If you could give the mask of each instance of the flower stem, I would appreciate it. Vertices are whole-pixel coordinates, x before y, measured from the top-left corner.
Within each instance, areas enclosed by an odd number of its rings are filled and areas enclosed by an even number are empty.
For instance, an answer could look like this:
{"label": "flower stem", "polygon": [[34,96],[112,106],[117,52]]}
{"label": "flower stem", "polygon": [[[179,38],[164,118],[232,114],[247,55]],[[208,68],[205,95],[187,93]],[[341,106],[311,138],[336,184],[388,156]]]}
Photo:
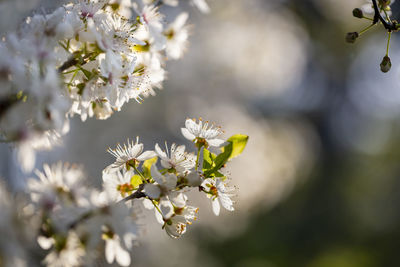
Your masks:
{"label": "flower stem", "polygon": [[388,15],[386,10],[384,8],[383,10],[386,18],[391,24],[392,22],[389,16]]}
{"label": "flower stem", "polygon": [[386,55],[387,57],[389,52],[389,48],[391,37],[391,33],[393,32],[389,31],[388,34],[389,34],[387,44],[386,51]]}
{"label": "flower stem", "polygon": [[152,202],[154,206],[161,215],[162,216],[163,215],[160,209],[156,203],[155,204],[154,200],[151,200],[151,202]]}
{"label": "flower stem", "polygon": [[364,30],[359,31],[359,33],[357,34],[361,35],[370,29],[377,24],[370,24],[370,25],[363,29]]}
{"label": "flower stem", "polygon": [[199,147],[197,153],[196,163],[195,168],[196,172],[198,169],[200,155],[201,147]]}
{"label": "flower stem", "polygon": [[144,177],[143,173],[138,170],[135,164],[131,164],[130,167],[131,165],[134,169],[139,175],[142,179],[143,183],[148,183],[147,179]]}
{"label": "flower stem", "polygon": [[373,18],[369,18],[369,17],[364,16],[361,18],[366,19],[372,21],[373,21]]}

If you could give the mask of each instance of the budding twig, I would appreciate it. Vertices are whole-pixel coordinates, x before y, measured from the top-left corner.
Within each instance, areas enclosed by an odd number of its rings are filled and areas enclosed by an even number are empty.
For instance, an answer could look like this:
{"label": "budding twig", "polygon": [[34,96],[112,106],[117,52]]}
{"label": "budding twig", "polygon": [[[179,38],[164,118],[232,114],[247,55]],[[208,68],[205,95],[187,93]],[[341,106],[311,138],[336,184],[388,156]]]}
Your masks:
{"label": "budding twig", "polygon": [[384,28],[388,30],[389,31],[397,30],[397,25],[391,22],[387,22],[382,16],[381,14],[376,0],[372,0],[374,11],[375,12],[373,20],[373,24],[375,24],[379,22],[380,20],[384,27]]}

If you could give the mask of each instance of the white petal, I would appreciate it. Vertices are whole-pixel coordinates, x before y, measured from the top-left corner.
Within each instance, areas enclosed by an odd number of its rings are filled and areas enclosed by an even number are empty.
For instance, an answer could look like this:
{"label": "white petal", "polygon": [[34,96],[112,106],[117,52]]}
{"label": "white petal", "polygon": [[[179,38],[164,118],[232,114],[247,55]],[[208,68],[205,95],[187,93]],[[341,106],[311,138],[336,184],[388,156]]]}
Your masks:
{"label": "white petal", "polygon": [[27,143],[22,143],[24,144],[20,145],[17,151],[17,157],[22,169],[25,173],[30,173],[34,167],[35,163],[35,152],[33,149],[31,144]]}
{"label": "white petal", "polygon": [[221,203],[224,208],[230,211],[234,211],[233,202],[226,194],[220,194],[219,197],[219,199]]}
{"label": "white petal", "polygon": [[145,184],[144,189],[144,193],[149,197],[152,199],[158,199],[160,197],[161,191],[160,187],[158,185],[152,184]]}
{"label": "white petal", "polygon": [[157,222],[161,224],[162,225],[164,224],[164,220],[163,217],[157,209],[155,209],[155,215]]}
{"label": "white petal", "polygon": [[[176,159],[179,159],[184,158],[185,154],[184,151],[185,153],[185,145],[181,145],[179,146],[178,146],[174,152],[174,155]],[[171,156],[172,158],[172,155]]]}
{"label": "white petal", "polygon": [[208,5],[205,1],[206,0],[192,0],[194,4],[201,12],[205,13],[209,13],[210,11],[210,9]]}
{"label": "white petal", "polygon": [[38,244],[39,244],[42,249],[46,250],[51,249],[49,248],[53,245],[54,241],[52,238],[48,238],[43,236],[39,236],[37,239]]}
{"label": "white petal", "polygon": [[136,159],[140,161],[142,161],[152,158],[156,157],[158,155],[153,151],[147,151],[143,152],[140,156],[139,155]]}
{"label": "white petal", "polygon": [[173,22],[175,28],[179,29],[183,27],[187,20],[189,15],[187,14],[189,13],[184,12],[180,14],[179,14],[175,20],[174,23]]}
{"label": "white petal", "polygon": [[135,144],[130,150],[130,156],[134,158],[136,158],[143,150],[143,144]]}
{"label": "white petal", "polygon": [[124,266],[129,266],[131,262],[130,254],[126,251],[119,245],[116,248],[116,260],[119,265]]}
{"label": "white petal", "polygon": [[157,183],[161,185],[164,184],[164,180],[165,180],[164,176],[160,173],[155,165],[152,165],[151,168],[151,173],[152,177]]}
{"label": "white petal", "polygon": [[155,146],[155,151],[158,155],[160,158],[167,158],[167,156],[166,152],[162,151],[157,142]]}
{"label": "white petal", "polygon": [[164,219],[169,220],[171,217],[174,213],[174,209],[171,203],[168,199],[164,198],[163,197],[160,201],[160,209],[163,215]]}
{"label": "white petal", "polygon": [[186,205],[187,196],[180,192],[172,192],[168,195],[171,201],[176,207],[180,208],[184,208]]}
{"label": "white petal", "polygon": [[196,136],[199,136],[202,130],[202,122],[200,119],[197,124],[197,122],[193,120],[186,120],[185,125],[185,126],[188,130],[190,132]]}
{"label": "white petal", "polygon": [[169,169],[173,167],[172,166],[169,161],[165,160],[161,160],[161,164],[163,168]]}
{"label": "white petal", "polygon": [[117,163],[113,163],[109,165],[103,170],[103,172],[108,173],[113,173],[118,171],[123,165],[115,164]]}
{"label": "white petal", "polygon": [[107,263],[111,264],[114,260],[115,256],[115,240],[106,240],[105,249],[105,254],[107,262]]}
{"label": "white petal", "polygon": [[369,15],[374,13],[374,9],[373,8],[372,3],[367,3],[369,4],[365,4],[361,6],[361,10],[366,14]]}
{"label": "white petal", "polygon": [[220,212],[220,205],[218,200],[216,199],[214,200],[212,200],[212,209],[215,215],[218,216]]}
{"label": "white petal", "polygon": [[144,201],[142,202],[144,207],[147,209],[152,210],[150,209],[154,209],[154,205],[153,205],[152,201],[146,198],[142,200]]}
{"label": "white petal", "polygon": [[163,0],[163,3],[167,5],[173,6],[177,6],[178,4],[178,0]]}
{"label": "white petal", "polygon": [[186,179],[188,180],[188,184],[193,187],[199,186],[202,182],[202,180],[200,176],[197,172],[193,172],[188,175],[187,175]]}
{"label": "white petal", "polygon": [[142,41],[131,36],[129,36],[128,39],[130,42],[140,45],[144,46],[145,44],[146,46],[146,43]]}
{"label": "white petal", "polygon": [[192,141],[197,137],[190,132],[189,131],[189,130],[185,128],[181,128],[181,132],[184,137],[189,140]]}
{"label": "white petal", "polygon": [[209,140],[206,140],[210,146],[213,146],[218,147],[222,145],[224,142],[225,144],[225,141],[221,139],[213,139]]}
{"label": "white petal", "polygon": [[167,174],[163,177],[165,177],[165,181],[163,185],[163,186],[169,190],[171,190],[175,188],[177,183],[178,178],[177,177],[175,174]]}

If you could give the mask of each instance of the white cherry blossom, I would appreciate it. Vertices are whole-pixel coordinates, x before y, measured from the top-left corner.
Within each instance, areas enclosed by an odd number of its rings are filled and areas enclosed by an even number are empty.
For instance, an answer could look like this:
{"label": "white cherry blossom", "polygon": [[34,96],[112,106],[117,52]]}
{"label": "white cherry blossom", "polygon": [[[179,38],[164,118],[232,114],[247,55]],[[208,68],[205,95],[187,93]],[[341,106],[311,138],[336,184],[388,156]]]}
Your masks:
{"label": "white cherry blossom", "polygon": [[230,188],[227,188],[222,180],[223,179],[218,178],[214,179],[209,178],[205,180],[204,180],[202,184],[202,186],[207,194],[207,196],[211,199],[212,203],[212,207],[214,214],[218,216],[220,212],[220,205],[221,205],[226,209],[229,211],[234,211],[233,202],[231,199],[232,194],[230,193],[234,190]]}
{"label": "white cherry blossom", "polygon": [[185,128],[181,128],[181,131],[184,137],[189,140],[194,142],[199,145],[203,145],[207,148],[209,146],[214,146],[218,147],[224,143],[224,140],[218,138],[223,132],[220,127],[216,127],[213,125],[210,126],[208,121],[204,122],[200,118],[197,123],[195,119],[186,119],[185,124]]}
{"label": "white cherry blossom", "polygon": [[161,164],[164,168],[169,169],[173,169],[180,173],[184,173],[191,170],[195,167],[196,156],[194,154],[185,152],[185,146],[183,145],[177,146],[174,142],[169,150],[166,143],[166,149],[164,152],[157,143],[155,146],[155,151],[161,160]]}
{"label": "white cherry blossom", "polygon": [[116,158],[116,161],[107,167],[106,166],[105,172],[113,172],[119,170],[123,168],[128,164],[132,163],[132,164],[152,158],[156,156],[156,153],[153,151],[143,151],[143,144],[139,142],[139,137],[136,138],[136,144],[128,139],[127,143],[122,146],[119,143],[115,149],[108,148],[108,152]]}
{"label": "white cherry blossom", "polygon": [[186,50],[188,45],[189,27],[188,25],[185,25],[189,15],[185,11],[177,16],[175,20],[168,26],[164,32],[167,38],[166,49],[167,56],[173,59],[177,59],[181,58],[183,54]]}

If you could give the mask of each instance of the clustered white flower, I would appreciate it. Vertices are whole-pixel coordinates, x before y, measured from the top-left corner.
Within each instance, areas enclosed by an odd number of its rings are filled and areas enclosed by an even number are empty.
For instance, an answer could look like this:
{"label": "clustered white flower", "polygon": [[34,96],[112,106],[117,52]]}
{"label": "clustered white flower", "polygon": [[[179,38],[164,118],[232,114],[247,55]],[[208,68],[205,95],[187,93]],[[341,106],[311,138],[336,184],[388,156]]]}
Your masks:
{"label": "clustered white flower", "polygon": [[[159,6],[163,4],[176,6],[179,1],[117,0],[79,0],[74,3],[67,4],[48,14],[36,14],[27,18],[17,31],[1,37],[0,42],[0,124],[0,138],[4,141],[17,141],[17,146],[24,152],[18,153],[23,171],[30,172],[35,164],[35,149],[49,149],[55,143],[59,143],[61,136],[69,131],[69,117],[80,116],[83,121],[93,116],[99,119],[107,119],[116,111],[120,111],[124,104],[133,99],[139,103],[146,97],[156,94],[155,88],[162,89],[162,83],[166,77],[165,64],[166,59],[180,59],[186,49],[189,30],[187,23],[188,13],[181,11],[171,23],[166,23],[164,15],[160,13]],[[203,11],[208,11],[208,7],[204,0],[192,0],[193,4]]]}
{"label": "clustered white flower", "polygon": [[[5,267],[18,266],[43,266],[58,267],[96,266],[102,258],[108,263],[123,266],[132,266],[131,251],[140,233],[140,206],[154,210],[156,219],[171,238],[179,238],[197,218],[199,209],[191,204],[187,192],[194,188],[210,199],[213,212],[219,216],[221,204],[227,211],[233,211],[232,189],[226,185],[227,179],[224,169],[227,163],[242,152],[247,141],[247,136],[235,135],[226,140],[220,138],[223,132],[220,128],[202,120],[187,119],[181,131],[184,137],[194,143],[195,152],[189,152],[185,145],[165,145],[165,150],[155,143],[154,150],[144,150],[144,145],[137,139],[108,150],[116,159],[102,171],[103,186],[101,190],[90,185],[81,166],[59,163],[50,166],[45,164],[42,171],[35,170],[36,177],[28,179],[25,191],[16,196],[8,193],[4,185],[0,185],[0,265]],[[18,147],[18,158],[24,171],[29,172],[35,167],[35,149],[51,149],[53,145],[60,143],[63,135],[69,131],[69,119],[73,116],[79,116],[84,122],[89,116],[104,120],[132,99],[139,102],[155,93],[155,88],[161,88],[166,75],[164,67],[166,59],[179,59],[186,49],[189,30],[187,23],[188,14],[181,11],[169,25],[159,10],[160,5],[178,6],[178,0],[78,0],[63,6],[48,14],[37,14],[27,18],[18,30],[0,38],[0,141],[15,141]],[[209,8],[205,0],[192,0],[189,2],[203,12],[208,12]],[[209,146],[219,152],[210,152]]]}
{"label": "clustered white flower", "polygon": [[[29,260],[32,247],[39,247],[44,251],[41,264],[47,266],[93,266],[99,258],[105,259],[108,264],[116,263],[121,266],[132,266],[131,251],[133,244],[137,242],[141,225],[138,221],[142,215],[140,206],[154,210],[156,219],[171,238],[179,238],[187,231],[187,227],[195,221],[198,215],[199,208],[192,206],[187,194],[192,188],[211,199],[212,209],[216,216],[220,214],[220,205],[229,211],[233,211],[232,189],[226,185],[227,177],[222,172],[229,160],[241,153],[247,140],[247,136],[235,135],[226,141],[219,154],[215,154],[208,150],[205,141],[202,145],[191,138],[197,153],[187,151],[185,145],[173,144],[164,151],[155,143],[155,151],[143,151],[143,146],[137,138],[135,143],[128,141],[127,145],[119,146],[108,151],[115,157],[115,162],[103,170],[103,188],[99,190],[89,185],[82,167],[76,165],[64,164],[60,162],[51,166],[45,164],[42,171],[35,171],[37,177],[28,180],[25,194],[17,201],[7,194],[0,183],[0,232],[5,238],[0,239],[0,262],[6,266],[32,266]],[[212,133],[212,138],[220,137],[214,134],[215,128],[207,129],[201,120],[197,122],[187,118],[186,125],[200,127],[205,135]]]}

